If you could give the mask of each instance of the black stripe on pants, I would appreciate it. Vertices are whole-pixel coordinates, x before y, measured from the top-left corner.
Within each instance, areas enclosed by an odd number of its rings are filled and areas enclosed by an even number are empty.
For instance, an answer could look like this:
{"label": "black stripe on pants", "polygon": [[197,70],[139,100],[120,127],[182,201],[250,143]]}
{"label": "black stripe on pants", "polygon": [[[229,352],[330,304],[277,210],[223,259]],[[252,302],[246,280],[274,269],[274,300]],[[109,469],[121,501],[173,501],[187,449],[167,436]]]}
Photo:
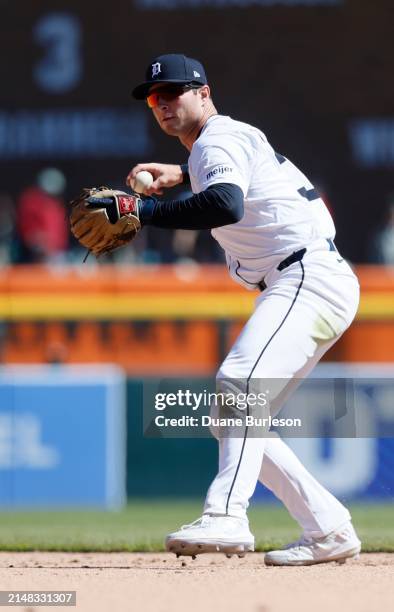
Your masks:
{"label": "black stripe on pants", "polygon": [[[284,318],[265,345],[257,359],[247,379],[246,391],[247,397],[249,393],[249,386],[252,375],[265,351],[273,339],[282,327],[294,306],[304,281],[305,273],[303,262],[299,261],[302,272],[302,277],[294,298]],[[228,515],[228,509],[232,492],[236,481],[243,456],[248,430],[248,426],[246,426],[239,460],[228,495],[226,505],[226,515]],[[249,405],[247,405],[247,416],[249,416]]]}

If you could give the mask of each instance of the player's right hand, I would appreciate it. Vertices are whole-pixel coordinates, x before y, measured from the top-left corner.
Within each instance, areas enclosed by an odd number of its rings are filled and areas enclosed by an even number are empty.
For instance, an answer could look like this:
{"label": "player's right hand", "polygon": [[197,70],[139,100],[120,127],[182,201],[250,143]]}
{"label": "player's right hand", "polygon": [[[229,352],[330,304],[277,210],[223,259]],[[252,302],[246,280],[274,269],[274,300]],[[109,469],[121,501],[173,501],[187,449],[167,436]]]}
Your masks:
{"label": "player's right hand", "polygon": [[163,189],[172,187],[183,182],[183,176],[181,166],[174,164],[148,163],[140,163],[133,167],[126,179],[126,183],[134,190],[134,183],[137,173],[143,171],[147,171],[151,173],[154,179],[154,181],[149,189],[144,190],[144,195],[163,194]]}

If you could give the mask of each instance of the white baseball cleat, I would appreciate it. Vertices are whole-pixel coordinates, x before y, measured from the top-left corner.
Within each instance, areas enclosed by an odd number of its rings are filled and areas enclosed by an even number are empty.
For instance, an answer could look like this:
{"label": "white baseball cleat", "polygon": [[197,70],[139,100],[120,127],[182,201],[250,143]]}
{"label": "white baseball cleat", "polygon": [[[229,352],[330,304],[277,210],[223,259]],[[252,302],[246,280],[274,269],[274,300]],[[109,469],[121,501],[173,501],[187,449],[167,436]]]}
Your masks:
{"label": "white baseball cleat", "polygon": [[165,543],[167,551],[175,553],[177,556],[182,555],[195,557],[198,554],[216,552],[222,552],[228,555],[236,554],[243,557],[245,553],[254,551],[254,538],[249,529],[248,520],[224,515],[212,515],[206,514],[201,517],[192,523],[181,527],[181,529],[168,535]]}
{"label": "white baseball cleat", "polygon": [[288,566],[311,565],[315,564],[331,562],[345,563],[347,559],[353,558],[357,557],[361,549],[361,544],[350,521],[337,530],[321,538],[309,538],[301,537],[301,539],[288,545],[283,550],[276,550],[268,552],[264,558],[265,565]]}

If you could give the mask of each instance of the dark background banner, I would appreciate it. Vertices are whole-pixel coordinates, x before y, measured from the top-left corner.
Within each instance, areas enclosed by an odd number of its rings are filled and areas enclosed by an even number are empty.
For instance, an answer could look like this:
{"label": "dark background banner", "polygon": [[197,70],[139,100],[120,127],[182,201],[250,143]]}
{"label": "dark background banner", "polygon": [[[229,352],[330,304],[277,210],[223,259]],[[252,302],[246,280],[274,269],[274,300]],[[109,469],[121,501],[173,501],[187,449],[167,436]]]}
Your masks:
{"label": "dark background banner", "polygon": [[45,165],[57,166],[66,173],[70,195],[84,185],[108,183],[121,185],[129,169],[138,161],[185,162],[188,153],[177,143],[160,133],[144,104],[132,101],[130,91],[143,77],[146,66],[155,55],[175,51],[199,58],[205,65],[218,111],[256,125],[266,133],[274,148],[299,165],[327,198],[338,227],[338,245],[346,256],[357,262],[367,257],[369,235],[384,220],[387,196],[394,188],[392,175],[394,164],[394,8],[391,0],[325,0],[305,1],[215,2],[212,8],[196,0],[116,0],[106,3],[49,0],[38,2],[2,1],[1,6],[0,44],[1,61],[0,138],[1,188],[15,196],[34,179],[36,172]]}

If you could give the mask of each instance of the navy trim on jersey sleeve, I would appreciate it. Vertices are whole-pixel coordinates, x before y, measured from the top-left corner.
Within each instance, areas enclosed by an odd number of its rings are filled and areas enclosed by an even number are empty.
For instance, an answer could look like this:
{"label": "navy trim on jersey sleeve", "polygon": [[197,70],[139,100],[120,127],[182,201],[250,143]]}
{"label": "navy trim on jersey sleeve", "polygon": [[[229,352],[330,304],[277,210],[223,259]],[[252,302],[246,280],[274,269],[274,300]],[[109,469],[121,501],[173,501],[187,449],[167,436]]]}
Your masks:
{"label": "navy trim on jersey sleeve", "polygon": [[217,183],[202,192],[183,200],[159,201],[154,198],[147,198],[143,200],[140,206],[139,214],[142,225],[151,225],[162,228],[185,229],[210,229],[236,223],[242,219],[244,212],[244,199],[242,191],[239,186],[228,183]]}
{"label": "navy trim on jersey sleeve", "polygon": [[185,164],[181,164],[181,167],[183,179],[183,183],[190,183],[190,179],[188,165],[186,162]]}

